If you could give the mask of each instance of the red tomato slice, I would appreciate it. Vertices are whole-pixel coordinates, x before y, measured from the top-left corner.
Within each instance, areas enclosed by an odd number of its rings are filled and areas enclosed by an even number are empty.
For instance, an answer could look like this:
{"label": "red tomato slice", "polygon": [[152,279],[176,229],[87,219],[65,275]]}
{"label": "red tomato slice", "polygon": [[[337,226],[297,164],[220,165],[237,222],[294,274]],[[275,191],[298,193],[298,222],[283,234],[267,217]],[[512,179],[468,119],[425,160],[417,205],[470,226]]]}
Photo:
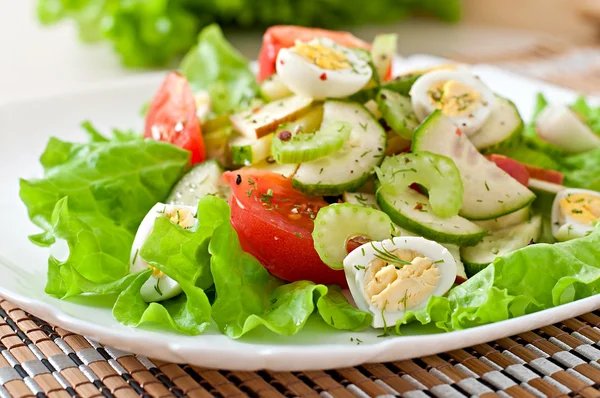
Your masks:
{"label": "red tomato slice", "polygon": [[[288,25],[281,25],[268,28],[264,35],[261,49],[258,57],[259,65],[258,81],[260,82],[275,73],[276,69],[276,60],[278,53],[281,48],[288,48],[294,46],[296,40],[306,42],[319,37],[323,37],[328,38],[341,45],[352,48],[362,48],[367,50],[371,50],[371,45],[348,32],[327,30],[318,28],[312,28]],[[386,78],[388,80],[391,76],[391,65]]]}
{"label": "red tomato slice", "polygon": [[195,98],[187,80],[182,74],[175,72],[169,72],[166,78],[153,99],[148,110],[145,125],[145,137],[167,142],[192,152],[191,160],[192,164],[203,162],[206,157],[203,138],[201,132],[200,123],[196,114]]}
{"label": "red tomato slice", "polygon": [[562,173],[554,170],[545,169],[538,167],[524,164],[528,171],[530,176],[530,178],[545,181],[556,184],[561,185],[563,184],[564,176]]}
{"label": "red tomato slice", "polygon": [[517,161],[502,155],[494,154],[487,156],[488,160],[493,161],[497,166],[519,182],[523,185],[527,187],[529,180],[529,173],[526,167],[521,163]]}
{"label": "red tomato slice", "polygon": [[306,196],[292,187],[291,180],[272,172],[257,170],[240,170],[224,173],[224,179],[232,188],[232,195],[230,199],[232,225],[237,232],[243,249],[256,257],[270,273],[287,281],[309,280],[317,283],[346,285],[345,272],[333,270],[322,262],[314,248],[314,242],[311,235],[315,217],[319,209],[328,205],[322,198]]}

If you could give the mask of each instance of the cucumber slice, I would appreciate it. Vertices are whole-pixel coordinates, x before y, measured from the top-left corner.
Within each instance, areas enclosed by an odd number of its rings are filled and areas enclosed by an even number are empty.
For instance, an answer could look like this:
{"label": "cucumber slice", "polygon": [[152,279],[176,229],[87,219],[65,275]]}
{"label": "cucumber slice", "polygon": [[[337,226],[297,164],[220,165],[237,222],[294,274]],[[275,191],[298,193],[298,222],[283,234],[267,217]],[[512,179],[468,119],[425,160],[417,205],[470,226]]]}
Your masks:
{"label": "cucumber slice", "polygon": [[166,203],[173,205],[180,205],[197,206],[200,199],[207,195],[212,195],[227,199],[227,195],[222,189],[220,182],[223,170],[216,160],[210,160],[196,165],[187,173],[181,179],[175,186],[169,196]]}
{"label": "cucumber slice", "polygon": [[382,81],[385,78],[389,69],[392,64],[397,48],[397,44],[398,34],[381,34],[374,37],[371,49],[371,54],[375,68],[377,74]]}
{"label": "cucumber slice", "polygon": [[388,89],[381,89],[377,96],[377,100],[378,108],[388,126],[400,136],[408,140],[412,140],[413,131],[420,124],[413,109],[411,101],[408,96],[404,96]]}
{"label": "cucumber slice", "polygon": [[276,163],[273,159],[267,157],[267,159],[252,165],[241,168],[244,169],[254,169],[265,170],[270,171],[274,173],[279,174],[287,178],[291,178],[297,170],[298,166],[297,164],[280,164]]}
{"label": "cucumber slice", "polygon": [[294,95],[281,80],[277,74],[273,74],[266,79],[261,83],[260,90],[261,96],[268,102],[279,100]]}
{"label": "cucumber slice", "polygon": [[541,232],[541,216],[537,215],[526,222],[493,232],[487,236],[478,244],[474,246],[461,248],[461,256],[466,268],[467,274],[471,276],[483,269],[493,262],[495,258],[500,257],[519,249],[527,246],[531,240],[537,240]]}
{"label": "cucumber slice", "polygon": [[316,251],[323,262],[333,269],[343,269],[343,259],[347,256],[347,240],[357,236],[363,236],[375,241],[381,241],[392,237],[392,224],[390,218],[383,212],[370,208],[344,203],[346,204],[333,204],[320,209],[314,222],[314,229],[312,234]]}
{"label": "cucumber slice", "polygon": [[332,123],[342,120],[349,123],[351,127],[350,137],[340,150],[326,157],[301,164],[293,178],[293,186],[298,189],[310,195],[339,195],[346,191],[355,191],[365,183],[373,173],[374,168],[381,163],[386,146],[386,134],[382,127],[366,108],[359,104],[336,100],[325,101],[322,128]]}
{"label": "cucumber slice", "polygon": [[212,131],[209,133],[203,134],[204,143],[206,151],[207,158],[216,160],[223,165],[229,165],[231,161],[231,154],[229,148],[229,140],[233,132],[232,128],[228,125],[217,130]]}
{"label": "cucumber slice", "polygon": [[535,199],[535,195],[529,190],[479,153],[466,135],[461,133],[452,122],[438,110],[430,115],[417,129],[414,133],[412,151],[427,151],[450,157],[459,169],[464,188],[464,196],[463,205],[459,214],[467,219],[478,220],[493,219],[516,211],[528,205]]}
{"label": "cucumber slice", "polygon": [[379,207],[377,203],[376,196],[373,194],[358,192],[344,192],[342,199],[347,203],[355,205],[360,205],[360,206],[373,208],[379,210]]}
{"label": "cucumber slice", "polygon": [[474,221],[474,223],[480,226],[480,227],[489,231],[494,231],[510,227],[519,224],[523,223],[527,221],[531,218],[531,207],[529,206],[516,211],[500,217],[495,219],[486,220],[478,221]]}
{"label": "cucumber slice", "polygon": [[247,138],[254,139],[259,139],[274,132],[280,124],[297,119],[303,113],[308,110],[313,101],[309,98],[294,96],[272,102],[260,107],[248,109],[230,116],[230,121],[236,131]]}
{"label": "cucumber slice", "polygon": [[409,187],[414,183],[424,187],[429,194],[429,205],[427,209],[418,209],[427,211],[431,210],[437,216],[444,218],[452,217],[457,215],[463,203],[463,186],[460,174],[453,161],[447,157],[427,152],[409,153],[386,158],[377,173],[382,186],[392,185],[399,190],[413,190]]}
{"label": "cucumber slice", "polygon": [[511,146],[519,142],[521,133],[524,126],[523,121],[515,105],[510,100],[497,96],[496,104],[489,118],[479,131],[469,138],[473,144],[478,150],[486,152],[494,152]]}
{"label": "cucumber slice", "polygon": [[[473,223],[457,215],[462,203],[462,186],[456,166],[447,158],[431,154],[420,153],[400,155],[386,159],[378,173],[382,184],[377,191],[376,195],[379,206],[398,226],[405,228],[426,238],[440,242],[461,245],[476,244],[487,232]],[[410,188],[411,184],[416,181],[426,184],[430,190],[430,198]],[[443,159],[437,164],[431,164],[429,159],[434,156],[438,159]],[[446,217],[442,217],[432,211],[433,206]],[[450,180],[458,183],[452,184],[443,178],[446,174]],[[443,164],[439,174],[436,169],[440,164]],[[434,200],[435,206],[431,204],[430,200]]]}
{"label": "cucumber slice", "polygon": [[257,163],[266,159],[271,154],[270,149],[274,133],[273,133],[259,139],[253,139],[238,135],[235,136],[231,139],[230,144],[233,165],[249,165]]}
{"label": "cucumber slice", "polygon": [[392,220],[396,224],[428,239],[441,243],[452,243],[460,246],[477,244],[487,232],[463,217],[457,216],[446,218],[438,217],[431,211],[427,197],[413,190],[397,189],[389,185],[380,188],[377,192],[377,201],[380,207]]}
{"label": "cucumber slice", "polygon": [[301,131],[295,134],[290,131],[287,125],[282,125],[273,138],[271,146],[271,152],[275,160],[281,164],[295,164],[315,160],[339,151],[350,136],[351,128],[350,124],[346,122],[334,122],[313,133],[306,133]]}

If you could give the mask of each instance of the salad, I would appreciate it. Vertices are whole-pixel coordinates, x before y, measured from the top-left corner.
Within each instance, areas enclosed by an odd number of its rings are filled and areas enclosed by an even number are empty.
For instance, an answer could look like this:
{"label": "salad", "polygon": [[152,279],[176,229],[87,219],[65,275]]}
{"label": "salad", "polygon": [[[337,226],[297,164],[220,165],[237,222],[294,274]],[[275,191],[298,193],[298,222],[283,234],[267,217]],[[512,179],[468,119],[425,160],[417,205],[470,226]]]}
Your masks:
{"label": "salad", "polygon": [[185,334],[200,334],[213,322],[227,337],[238,338],[261,325],[282,336],[298,333],[311,316],[321,317],[333,330],[382,329],[381,337],[401,333],[403,324],[418,322],[451,331],[504,320],[593,295],[600,289],[600,231],[595,227],[600,216],[600,111],[581,98],[571,105],[549,104],[540,93],[531,123],[525,123],[513,102],[495,93],[465,65],[444,65],[397,76],[393,70],[397,36],[383,33],[370,44],[348,33],[292,26],[274,26],[265,31],[257,72],[225,39],[217,25],[206,27],[177,70],[169,72],[153,98],[144,106],[145,134],[116,130],[107,138],[86,121],[89,143],[71,143],[52,137],[40,159],[45,172],[42,178],[22,180],[20,194],[31,219],[43,232],[30,237],[31,242],[50,249],[46,293],[56,298],[111,302],[114,317],[125,325],[159,327]]}

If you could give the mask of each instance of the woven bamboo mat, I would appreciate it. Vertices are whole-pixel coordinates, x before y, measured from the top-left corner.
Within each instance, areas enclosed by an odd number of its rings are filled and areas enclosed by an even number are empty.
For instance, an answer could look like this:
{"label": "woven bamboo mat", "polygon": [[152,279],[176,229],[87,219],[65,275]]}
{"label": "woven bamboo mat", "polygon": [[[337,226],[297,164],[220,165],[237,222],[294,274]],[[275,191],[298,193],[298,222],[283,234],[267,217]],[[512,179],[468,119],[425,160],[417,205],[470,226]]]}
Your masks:
{"label": "woven bamboo mat", "polygon": [[[164,362],[105,347],[85,337],[71,333],[26,313],[11,303],[0,298],[0,397],[118,397],[288,397],[320,396],[324,398],[402,396],[411,398],[430,397],[508,396],[513,397],[600,397],[600,312],[591,313],[540,329],[465,349],[410,360],[323,371],[287,372],[243,372],[216,370]],[[538,44],[527,52],[497,55],[449,54],[453,58],[465,62],[488,62],[524,74],[569,87],[585,93],[600,93],[600,50],[594,47],[573,49],[558,42],[550,41]]]}
{"label": "woven bamboo mat", "polygon": [[506,396],[515,397],[566,396],[599,397],[600,375],[600,313],[591,313],[540,329],[469,348],[411,360],[324,371],[282,372],[261,371],[257,372],[224,371],[169,363],[131,354],[101,345],[91,340],[51,325],[25,312],[9,302],[0,299],[0,397],[165,397],[290,397],[294,396],[349,397],[379,397],[384,396],[433,397]]}

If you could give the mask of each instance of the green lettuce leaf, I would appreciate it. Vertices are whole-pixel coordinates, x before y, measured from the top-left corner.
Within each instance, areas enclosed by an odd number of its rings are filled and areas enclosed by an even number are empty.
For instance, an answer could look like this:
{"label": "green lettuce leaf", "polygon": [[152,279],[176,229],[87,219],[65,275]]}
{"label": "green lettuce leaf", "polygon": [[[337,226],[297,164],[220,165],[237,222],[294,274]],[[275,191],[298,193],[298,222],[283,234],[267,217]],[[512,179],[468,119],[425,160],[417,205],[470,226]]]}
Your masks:
{"label": "green lettuce leaf", "polygon": [[446,331],[457,330],[504,320],[567,303],[596,294],[600,288],[600,253],[597,249],[600,244],[600,229],[596,229],[593,233],[586,237],[556,244],[537,244],[528,246],[497,259],[489,266],[462,284],[452,289],[446,297],[435,297],[430,300],[426,309],[406,315],[405,319],[398,323],[398,327],[412,320],[417,320],[424,324],[432,323]]}
{"label": "green lettuce leaf", "polygon": [[181,70],[188,80],[192,89],[196,91],[205,90],[209,92],[213,109],[216,114],[224,113],[247,106],[250,100],[256,97],[259,89],[255,76],[250,69],[248,61],[225,39],[221,30],[218,25],[213,24],[205,28],[200,32],[197,43],[187,54],[182,61],[180,66]]}
{"label": "green lettuce leaf", "polygon": [[593,107],[587,103],[585,97],[579,96],[575,102],[571,105],[571,109],[577,113],[581,117],[585,120],[585,121],[596,134],[600,134],[600,107]]}
{"label": "green lettuce leaf", "polygon": [[[202,224],[215,228],[209,247],[211,255],[211,268],[216,290],[216,300],[213,305],[213,318],[223,333],[232,338],[238,338],[261,325],[274,332],[283,335],[293,335],[300,331],[316,307],[325,321],[333,327],[350,330],[362,330],[371,323],[370,314],[354,309],[338,290],[306,281],[301,281],[287,284],[272,275],[252,256],[241,249],[237,234],[229,222],[230,210],[226,202],[215,197],[206,197],[200,201],[198,214]],[[207,213],[207,218],[202,217]]]}
{"label": "green lettuce leaf", "polygon": [[208,243],[212,233],[212,228],[201,227],[195,230],[185,230],[166,218],[158,217],[155,222],[153,230],[138,254],[151,265],[178,282],[182,288],[183,293],[171,299],[156,303],[146,303],[141,296],[140,289],[150,276],[148,272],[141,274],[118,298],[113,309],[113,314],[118,321],[131,326],[149,325],[173,330],[180,333],[195,335],[200,333],[210,324],[211,305],[205,292],[212,284],[212,276],[210,272],[210,256],[208,252]]}
{"label": "green lettuce leaf", "polygon": [[[184,172],[189,162],[189,153],[171,145],[150,140],[139,140],[126,133],[110,140],[88,130],[93,140],[87,144],[77,144],[51,138],[40,160],[44,170],[44,178],[20,181],[20,196],[27,208],[30,219],[44,231],[29,238],[40,246],[49,246],[58,241],[65,241],[69,249],[68,259],[62,263],[52,257],[49,261],[47,293],[60,298],[66,298],[92,289],[89,284],[102,285],[120,280],[129,271],[129,257],[135,231],[148,210],[167,196],[171,188]],[[83,279],[88,282],[84,290]]]}

